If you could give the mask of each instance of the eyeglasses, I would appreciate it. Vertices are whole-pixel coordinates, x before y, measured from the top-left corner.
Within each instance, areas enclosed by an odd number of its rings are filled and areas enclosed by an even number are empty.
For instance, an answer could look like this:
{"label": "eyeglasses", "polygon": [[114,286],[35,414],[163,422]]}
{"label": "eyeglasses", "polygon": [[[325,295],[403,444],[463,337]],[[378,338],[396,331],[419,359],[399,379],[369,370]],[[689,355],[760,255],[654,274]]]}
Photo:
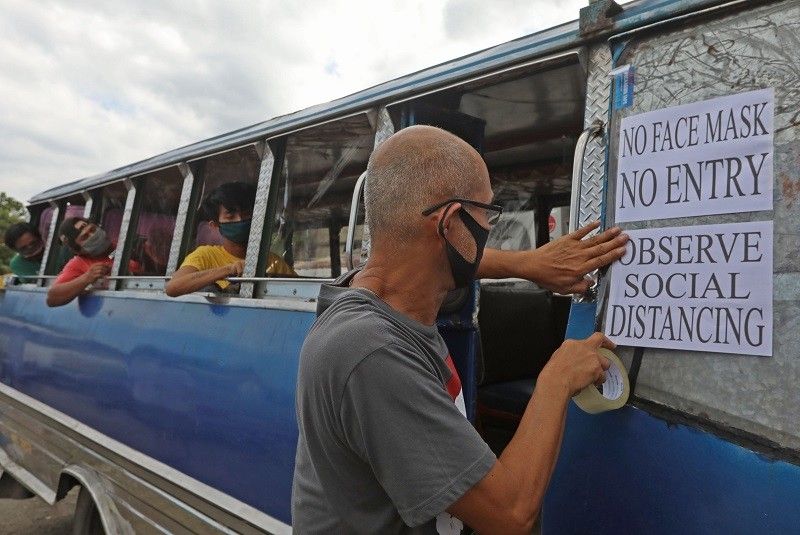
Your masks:
{"label": "eyeglasses", "polygon": [[452,198],[441,202],[424,210],[422,213],[423,216],[428,216],[437,210],[441,208],[455,203],[459,203],[472,206],[486,210],[486,217],[489,224],[494,225],[498,222],[503,211],[503,207],[499,205],[484,203],[468,199],[458,198]]}

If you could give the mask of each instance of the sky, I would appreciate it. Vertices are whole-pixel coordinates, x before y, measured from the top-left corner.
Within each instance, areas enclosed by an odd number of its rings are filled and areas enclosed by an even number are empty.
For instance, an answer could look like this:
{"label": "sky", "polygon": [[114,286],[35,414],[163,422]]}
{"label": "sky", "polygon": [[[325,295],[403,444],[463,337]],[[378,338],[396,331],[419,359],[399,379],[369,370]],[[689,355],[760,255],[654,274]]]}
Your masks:
{"label": "sky", "polygon": [[123,2],[80,0],[58,1],[0,0],[0,189],[23,202],[45,189],[147,158],[197,141],[350,94],[367,87],[577,18],[587,0],[403,0],[209,1],[142,0]]}

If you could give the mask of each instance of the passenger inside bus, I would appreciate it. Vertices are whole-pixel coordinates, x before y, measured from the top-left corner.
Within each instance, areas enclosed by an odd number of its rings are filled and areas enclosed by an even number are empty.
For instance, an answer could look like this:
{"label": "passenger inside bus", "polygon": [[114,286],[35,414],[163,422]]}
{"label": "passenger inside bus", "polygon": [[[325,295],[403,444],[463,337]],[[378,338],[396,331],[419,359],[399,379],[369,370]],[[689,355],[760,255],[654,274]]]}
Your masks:
{"label": "passenger inside bus", "polygon": [[33,279],[26,278],[38,275],[44,250],[44,243],[38,229],[29,223],[23,222],[10,226],[5,234],[4,239],[6,246],[15,251],[15,255],[11,259],[9,265],[13,274],[20,278],[20,282],[33,282]]}
{"label": "passenger inside bus", "polygon": [[[51,307],[60,306],[67,304],[80,295],[89,285],[93,285],[110,273],[113,262],[112,254],[116,246],[102,227],[83,217],[72,217],[64,220],[59,227],[59,240],[75,254],[65,265],[48,291],[47,300],[47,305]],[[130,272],[138,273],[139,269],[136,262],[131,262]]]}
{"label": "passenger inside bus", "polygon": [[146,234],[136,245],[137,255],[133,258],[140,258],[142,266],[142,274],[148,276],[159,275],[163,275],[166,271],[173,234],[174,220],[169,222],[164,226],[151,225]]}
{"label": "passenger inside bus", "polygon": [[[222,245],[200,245],[184,259],[182,264],[165,287],[166,294],[175,297],[208,288],[219,291],[232,291],[234,288],[226,278],[242,276],[256,191],[253,185],[242,182],[230,182],[221,185],[209,193],[201,203],[200,214],[212,229],[220,234]],[[297,273],[279,256],[269,251],[267,261],[266,274],[274,276],[294,277]]]}

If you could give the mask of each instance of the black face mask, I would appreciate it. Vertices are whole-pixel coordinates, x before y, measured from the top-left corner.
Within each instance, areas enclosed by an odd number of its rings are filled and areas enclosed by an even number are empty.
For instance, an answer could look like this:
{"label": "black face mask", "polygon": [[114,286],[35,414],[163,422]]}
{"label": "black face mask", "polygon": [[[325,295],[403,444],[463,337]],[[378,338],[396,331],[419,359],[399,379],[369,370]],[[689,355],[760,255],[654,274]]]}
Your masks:
{"label": "black face mask", "polygon": [[445,241],[447,255],[456,288],[460,288],[468,286],[475,278],[489,234],[489,230],[480,225],[465,209],[459,208],[458,214],[464,224],[474,239],[476,244],[476,254],[474,262],[467,261],[451,244],[444,235],[443,223],[444,217],[439,221],[439,233]]}

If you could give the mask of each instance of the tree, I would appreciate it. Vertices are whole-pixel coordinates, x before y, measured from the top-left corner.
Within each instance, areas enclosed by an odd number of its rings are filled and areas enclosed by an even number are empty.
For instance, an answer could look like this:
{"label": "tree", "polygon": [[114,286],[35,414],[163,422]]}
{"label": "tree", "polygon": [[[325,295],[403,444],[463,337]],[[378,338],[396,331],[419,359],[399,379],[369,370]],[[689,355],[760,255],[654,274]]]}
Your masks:
{"label": "tree", "polygon": [[[7,229],[14,224],[20,222],[28,221],[28,213],[23,204],[5,193],[0,191],[0,235],[4,236]],[[9,263],[15,252],[6,247],[4,243],[0,242],[0,274],[5,274],[10,272]]]}

